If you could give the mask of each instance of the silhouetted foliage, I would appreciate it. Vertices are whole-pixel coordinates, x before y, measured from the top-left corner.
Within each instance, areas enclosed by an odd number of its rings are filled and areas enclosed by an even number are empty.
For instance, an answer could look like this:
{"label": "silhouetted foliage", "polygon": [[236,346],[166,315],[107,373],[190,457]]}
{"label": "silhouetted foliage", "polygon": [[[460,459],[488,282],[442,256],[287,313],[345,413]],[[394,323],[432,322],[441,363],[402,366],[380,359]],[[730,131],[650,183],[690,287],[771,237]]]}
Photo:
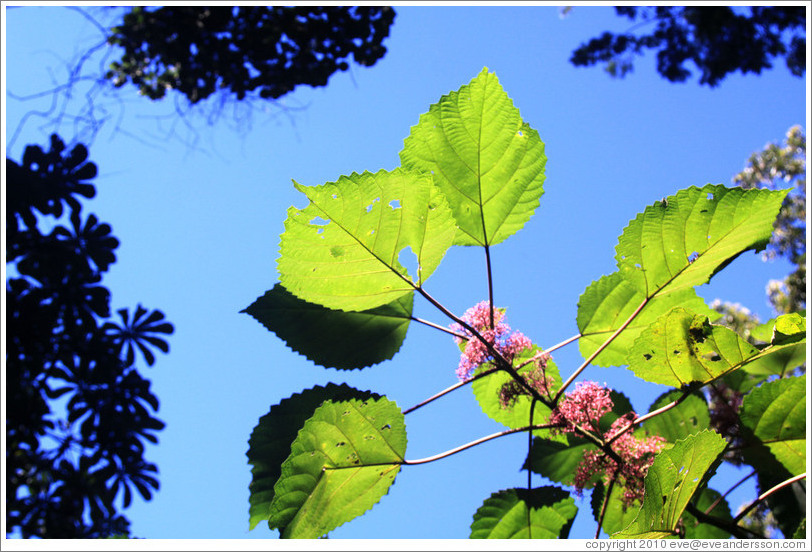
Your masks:
{"label": "silhouetted foliage", "polygon": [[772,68],[772,58],[785,56],[787,66],[793,75],[800,76],[804,74],[806,61],[805,10],[803,6],[759,6],[735,8],[724,6],[666,6],[650,7],[623,6],[614,8],[619,15],[641,23],[634,27],[656,22],[654,30],[648,34],[635,35],[630,32],[618,34],[606,32],[575,50],[570,60],[576,66],[590,66],[605,61],[607,71],[613,76],[623,76],[633,69],[632,57],[645,49],[657,49],[657,70],[661,76],[672,82],[682,82],[692,75],[685,62],[693,62],[701,72],[700,83],[715,87],[730,73],[737,71],[760,74],[762,70]]}
{"label": "silhouetted foliage", "polygon": [[139,87],[141,93],[152,99],[163,98],[168,89],[177,89],[193,104],[206,98],[219,89],[231,90],[240,101],[250,92],[258,89],[260,98],[278,98],[293,90],[297,85],[324,86],[335,71],[348,69],[347,59],[351,54],[354,61],[364,66],[373,66],[387,51],[382,42],[388,35],[396,12],[390,7],[371,7],[307,6],[291,7],[221,6],[217,7],[172,6],[155,8],[135,7],[124,16],[122,24],[113,28],[109,42],[124,49],[121,60],[111,63],[112,70],[106,75],[119,87],[130,81]]}
{"label": "silhouetted foliage", "polygon": [[21,165],[7,158],[6,243],[7,247],[6,376],[6,458],[7,532],[27,537],[60,538],[94,538],[128,533],[129,521],[117,511],[130,505],[133,486],[147,501],[158,486],[156,466],[144,460],[144,440],[155,443],[164,423],[151,414],[158,411],[158,399],[150,390],[150,383],[137,372],[132,346],[134,342],[150,365],[155,361],[148,345],[168,352],[168,343],[154,334],[172,334],[173,327],[159,310],[149,313],[139,305],[131,323],[127,309],[118,311],[124,323],[119,326],[110,319],[110,291],[101,284],[102,275],[115,262],[118,243],[110,226],[91,214],[83,218],[79,197],[93,198],[96,187],[88,182],[97,175],[96,165],[88,161],[88,149],[80,143],[69,150],[58,136],[52,134],[49,152],[33,144],[26,148]]}

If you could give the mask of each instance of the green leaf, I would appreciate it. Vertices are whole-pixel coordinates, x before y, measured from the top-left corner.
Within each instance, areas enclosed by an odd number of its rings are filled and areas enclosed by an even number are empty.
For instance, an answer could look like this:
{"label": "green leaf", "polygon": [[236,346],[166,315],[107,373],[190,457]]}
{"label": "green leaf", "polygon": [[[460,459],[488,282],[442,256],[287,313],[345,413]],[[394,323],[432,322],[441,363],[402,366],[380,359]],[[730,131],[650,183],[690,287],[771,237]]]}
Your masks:
{"label": "green leaf", "polygon": [[543,189],[545,162],[544,145],[536,131],[522,121],[519,111],[502,88],[496,76],[485,69],[467,85],[444,96],[421,117],[406,139],[400,156],[403,167],[433,173],[437,184],[446,196],[460,230],[454,242],[459,245],[491,245],[499,243],[523,227],[539,204]]}
{"label": "green leaf", "polygon": [[759,350],[741,338],[732,330],[723,326],[711,325],[706,316],[696,315],[681,307],[676,307],[659,318],[637,337],[630,354],[630,370],[646,381],[679,387],[692,382],[709,382],[741,366],[748,359],[758,354]]}
{"label": "green leaf", "polygon": [[[391,303],[421,286],[437,267],[452,242],[456,230],[453,218],[444,198],[429,174],[421,174],[398,169],[392,171],[367,172],[340,177],[337,182],[311,187],[294,185],[309,198],[310,204],[303,209],[289,208],[281,241],[278,265],[281,284],[294,295],[303,300],[333,309],[363,311]],[[416,277],[411,277],[398,258],[405,249],[416,256],[418,265]]]}
{"label": "green leaf", "polygon": [[751,336],[758,340],[776,345],[783,345],[781,349],[747,364],[743,368],[746,372],[755,376],[770,376],[775,375],[782,377],[790,371],[805,364],[806,359],[805,328],[805,311],[803,314],[795,313],[780,316],[756,327],[751,332]]}
{"label": "green leaf", "polygon": [[470,538],[511,539],[542,538],[552,539],[567,538],[570,528],[578,509],[567,492],[557,487],[547,486],[529,490],[520,488],[503,490],[491,495],[476,512],[471,527]]}
{"label": "green leaf", "polygon": [[678,535],[676,529],[684,510],[698,489],[702,486],[726,445],[725,439],[713,431],[706,430],[699,433],[690,435],[657,455],[645,478],[645,493],[642,508],[632,524],[622,531],[612,535],[613,538],[664,538]]}
{"label": "green leaf", "polygon": [[702,188],[691,187],[648,207],[625,227],[616,247],[617,273],[594,282],[583,294],[579,303],[577,320],[582,336],[579,347],[584,356],[588,357],[632,316],[632,323],[592,362],[599,366],[629,364],[626,355],[632,341],[646,325],[640,322],[643,317],[650,322],[674,306],[684,306],[698,313],[711,315],[704,303],[700,306],[692,288],[704,283],[741,253],[749,249],[762,249],[770,238],[773,221],[788,190],[774,191],[757,189],[747,190],[708,185]]}
{"label": "green leaf", "polygon": [[[514,404],[503,408],[499,400],[500,391],[504,385],[514,380],[506,371],[498,371],[476,380],[472,384],[472,390],[483,412],[492,419],[510,428],[515,429],[528,426],[530,422],[530,415],[531,397],[527,395],[520,395]],[[545,371],[546,375],[552,379],[551,391],[554,393],[561,385],[562,381],[557,367],[551,358],[547,363]],[[551,410],[540,402],[536,402],[533,411],[533,424],[542,424],[548,421]],[[519,353],[514,360],[513,364],[517,366],[529,360],[543,350],[535,345],[533,348]],[[527,374],[535,369],[535,365],[531,363],[519,370],[519,374]],[[536,430],[533,435],[550,437],[550,430]],[[490,363],[480,368],[480,371],[494,368]]]}
{"label": "green leaf", "polygon": [[749,363],[766,357],[788,347],[795,347],[795,343],[771,345],[760,350],[743,339],[732,330],[723,326],[711,325],[707,316],[695,314],[681,307],[676,307],[659,318],[638,336],[631,350],[629,369],[646,381],[678,387],[693,382],[706,383],[742,367]]}
{"label": "green leaf", "polygon": [[662,293],[648,300],[643,293],[631,283],[625,280],[618,271],[592,283],[579,298],[577,320],[580,333],[579,346],[582,355],[587,358],[597,350],[635,311],[642,303],[647,302],[630,324],[593,360],[592,364],[604,367],[625,365],[629,363],[629,351],[638,335],[660,316],[676,306],[682,306],[711,317],[715,314],[696,293],[693,289],[684,289],[674,292]]}
{"label": "green leaf", "polygon": [[751,391],[743,400],[740,415],[741,423],[752,432],[753,436],[761,441],[787,470],[792,475],[798,475],[806,470],[806,375],[766,382]]}
{"label": "green leaf", "polygon": [[[710,418],[707,401],[697,393],[692,393],[675,407],[643,422],[643,428],[647,434],[660,436],[672,443],[686,437],[691,434],[697,433],[710,426]],[[652,412],[676,400],[682,396],[682,390],[672,390],[661,395],[650,407],[649,412]]]}
{"label": "green leaf", "polygon": [[672,291],[704,284],[719,270],[740,254],[749,249],[762,250],[771,236],[774,221],[788,190],[743,189],[738,187],[729,188],[719,185],[707,185],[701,188],[693,186],[647,208],[624,229],[616,248],[616,258],[620,272],[649,298],[668,289]]}
{"label": "green leaf", "polygon": [[286,342],[288,346],[319,365],[340,369],[362,368],[390,359],[398,352],[406,335],[412,313],[413,293],[405,295],[386,305],[360,312],[349,312],[331,309],[301,300],[290,293],[279,283],[241,312],[246,312]]}
{"label": "green leaf", "polygon": [[552,481],[572,486],[574,479],[575,471],[587,451],[596,449],[595,445],[585,439],[569,434],[565,434],[566,443],[555,440],[539,438],[534,438],[531,449],[522,469],[530,469]]}
{"label": "green leaf", "polygon": [[[620,485],[614,485],[612,491],[603,519],[602,528],[603,532],[609,535],[620,531],[633,522],[640,509],[639,502],[629,507],[622,501],[623,487]],[[596,522],[599,520],[605,494],[605,487],[602,481],[598,481],[592,494],[591,500],[591,504],[593,516]]]}
{"label": "green leaf", "polygon": [[274,488],[274,496],[270,505],[269,527],[279,529],[282,538],[317,538],[364,513],[377,503],[393,483],[403,461],[406,447],[406,433],[403,414],[396,404],[383,397],[377,398],[371,397],[364,399],[334,400],[323,402],[305,423],[291,446],[291,453],[282,465],[281,475]]}
{"label": "green leaf", "polygon": [[354,398],[367,399],[379,396],[357,390],[345,385],[336,385],[331,383],[323,387],[317,386],[285,399],[271,408],[269,413],[260,418],[249,439],[248,462],[252,467],[252,480],[249,487],[250,492],[249,501],[249,529],[253,529],[260,521],[268,520],[270,513],[270,506],[274,496],[274,486],[280,477],[282,464],[290,453],[292,444],[296,438],[299,430],[324,401]]}

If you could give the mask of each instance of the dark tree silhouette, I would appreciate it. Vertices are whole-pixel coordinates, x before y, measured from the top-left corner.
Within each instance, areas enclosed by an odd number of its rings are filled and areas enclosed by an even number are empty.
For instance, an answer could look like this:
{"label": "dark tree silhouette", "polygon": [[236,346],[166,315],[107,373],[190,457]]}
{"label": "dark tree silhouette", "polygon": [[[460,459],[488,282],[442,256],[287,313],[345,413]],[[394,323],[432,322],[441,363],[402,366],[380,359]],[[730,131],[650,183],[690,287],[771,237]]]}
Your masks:
{"label": "dark tree silhouette", "polygon": [[783,56],[792,75],[800,76],[804,74],[806,61],[805,10],[804,6],[784,6],[778,7],[758,6],[734,9],[726,6],[669,6],[647,7],[624,6],[615,8],[617,14],[639,22],[633,28],[644,27],[656,23],[652,33],[636,35],[629,32],[618,34],[606,32],[575,50],[570,60],[576,66],[590,66],[603,62],[611,76],[623,76],[633,69],[632,57],[645,49],[657,49],[657,70],[661,76],[672,82],[683,82],[693,74],[685,67],[686,62],[693,62],[701,73],[699,83],[715,87],[729,74],[737,71],[760,74],[762,70],[772,68],[772,59]]}
{"label": "dark tree silhouette", "polygon": [[139,305],[131,319],[128,309],[119,310],[120,323],[111,318],[109,290],[101,284],[102,276],[116,259],[114,251],[119,244],[108,224],[99,221],[95,215],[82,216],[80,198],[94,198],[97,167],[89,161],[87,148],[80,143],[69,150],[58,136],[52,134],[49,152],[35,145],[26,147],[21,164],[7,158],[6,243],[7,247],[6,318],[6,492],[7,532],[27,537],[60,538],[91,538],[128,534],[129,521],[118,510],[131,504],[133,486],[147,501],[158,486],[157,467],[144,459],[145,441],[157,443],[156,434],[165,424],[152,415],[160,407],[149,383],[135,368],[134,346],[141,351],[148,365],[155,361],[150,346],[167,353],[168,345],[159,335],[173,333],[173,327],[159,310],[149,312]]}
{"label": "dark tree silhouette", "polygon": [[354,61],[364,66],[373,66],[387,52],[381,41],[388,36],[396,12],[390,7],[341,7],[337,6],[263,7],[215,7],[174,6],[154,8],[135,7],[124,16],[122,24],[114,28],[108,42],[122,47],[124,51],[120,61],[114,61],[107,75],[119,87],[129,81],[138,86],[141,93],[152,99],[162,98],[170,88],[179,91],[192,103],[205,99],[218,90],[228,89],[241,101],[251,91],[258,90],[261,98],[280,98],[300,84],[323,87],[334,72],[349,69],[345,59],[352,55]]}

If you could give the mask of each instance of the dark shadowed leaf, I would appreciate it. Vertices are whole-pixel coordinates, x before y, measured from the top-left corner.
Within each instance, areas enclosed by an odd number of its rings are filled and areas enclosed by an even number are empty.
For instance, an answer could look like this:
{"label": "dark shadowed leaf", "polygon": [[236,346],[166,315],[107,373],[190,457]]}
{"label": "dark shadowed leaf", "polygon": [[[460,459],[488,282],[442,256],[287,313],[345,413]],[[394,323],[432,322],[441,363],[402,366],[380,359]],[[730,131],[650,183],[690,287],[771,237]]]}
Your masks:
{"label": "dark shadowed leaf", "polygon": [[319,365],[340,369],[363,368],[392,358],[400,348],[408,328],[412,311],[413,293],[408,294],[386,305],[362,312],[349,312],[329,309],[297,298],[277,283],[273,289],[269,290],[243,311],[250,315],[286,342],[288,346]]}
{"label": "dark shadowed leaf", "polygon": [[516,539],[539,538],[550,539],[567,538],[573,520],[578,510],[568,492],[552,485],[529,490],[518,488],[503,490],[491,495],[476,512],[471,527],[470,538],[483,539]]}

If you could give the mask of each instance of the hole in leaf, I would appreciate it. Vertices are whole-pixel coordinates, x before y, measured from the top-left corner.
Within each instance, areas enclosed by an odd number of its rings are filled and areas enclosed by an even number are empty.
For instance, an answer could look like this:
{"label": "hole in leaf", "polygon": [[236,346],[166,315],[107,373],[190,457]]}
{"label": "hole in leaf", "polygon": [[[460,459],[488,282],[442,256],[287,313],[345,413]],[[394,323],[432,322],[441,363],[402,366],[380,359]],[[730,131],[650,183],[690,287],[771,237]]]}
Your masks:
{"label": "hole in leaf", "polygon": [[347,444],[344,442],[338,442],[337,444],[336,442],[336,447],[341,447]]}
{"label": "hole in leaf", "polygon": [[674,355],[678,355],[682,353],[681,352],[680,350],[674,350],[673,353]]}
{"label": "hole in leaf", "polygon": [[419,270],[419,264],[416,255],[412,252],[411,247],[408,246],[401,250],[398,256],[398,261],[407,271],[407,275],[417,275]]}
{"label": "hole in leaf", "polygon": [[382,429],[380,430],[387,430],[391,429],[391,425],[390,424],[386,424],[380,428]]}
{"label": "hole in leaf", "polygon": [[647,353],[643,355],[646,360],[650,360],[652,357],[652,355]]}
{"label": "hole in leaf", "polygon": [[380,201],[380,198],[378,197],[373,200],[371,204],[369,204],[366,208],[366,212],[369,213],[373,208],[375,204],[375,203]]}
{"label": "hole in leaf", "polygon": [[309,224],[314,225],[324,226],[328,225],[330,221],[324,219],[320,217],[315,217],[311,220],[310,220]]}
{"label": "hole in leaf", "polygon": [[400,209],[401,208],[400,201],[396,199],[389,202],[389,206],[394,210]]}
{"label": "hole in leaf", "polygon": [[338,194],[332,194],[332,199],[338,199]]}
{"label": "hole in leaf", "polygon": [[520,129],[517,133],[517,136],[523,136],[523,133]]}
{"label": "hole in leaf", "polygon": [[715,200],[715,197],[713,193],[711,192],[709,192],[706,199],[709,201],[711,201]]}
{"label": "hole in leaf", "polygon": [[699,254],[695,251],[689,255],[687,259],[689,263],[692,263],[698,258]]}

